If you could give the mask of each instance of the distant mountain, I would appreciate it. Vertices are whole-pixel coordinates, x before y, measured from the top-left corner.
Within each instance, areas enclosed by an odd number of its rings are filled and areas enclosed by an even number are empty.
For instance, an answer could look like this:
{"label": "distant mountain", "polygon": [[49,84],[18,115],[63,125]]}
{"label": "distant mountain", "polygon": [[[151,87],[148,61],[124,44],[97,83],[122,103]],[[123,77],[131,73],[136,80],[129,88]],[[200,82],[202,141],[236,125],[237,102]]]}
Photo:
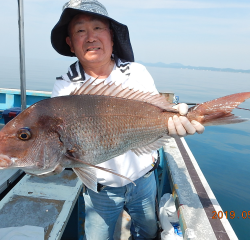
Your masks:
{"label": "distant mountain", "polygon": [[190,65],[186,66],[185,65],[178,63],[174,63],[166,64],[161,62],[153,63],[146,63],[141,61],[137,61],[140,63],[146,66],[156,67],[169,68],[185,69],[198,70],[216,71],[225,72],[246,73],[250,73],[250,70],[235,69],[229,68],[219,68],[209,67],[205,67],[199,66],[201,67],[189,66]]}

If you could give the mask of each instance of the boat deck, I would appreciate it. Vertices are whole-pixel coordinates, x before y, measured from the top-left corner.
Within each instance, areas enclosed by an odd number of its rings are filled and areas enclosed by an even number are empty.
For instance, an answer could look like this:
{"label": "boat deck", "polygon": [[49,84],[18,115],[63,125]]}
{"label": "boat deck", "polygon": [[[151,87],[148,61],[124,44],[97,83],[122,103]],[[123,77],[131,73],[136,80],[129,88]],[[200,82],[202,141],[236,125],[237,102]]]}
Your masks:
{"label": "boat deck", "polygon": [[[82,187],[82,182],[77,177],[73,171],[66,170],[57,175],[44,178],[26,175],[3,199],[0,203],[0,228],[23,226],[27,225],[32,226],[38,226],[44,228],[44,239],[53,240],[61,239],[66,225],[79,197]],[[78,226],[77,223],[71,232],[75,232],[76,237],[78,234]],[[72,233],[73,237],[74,233]]]}

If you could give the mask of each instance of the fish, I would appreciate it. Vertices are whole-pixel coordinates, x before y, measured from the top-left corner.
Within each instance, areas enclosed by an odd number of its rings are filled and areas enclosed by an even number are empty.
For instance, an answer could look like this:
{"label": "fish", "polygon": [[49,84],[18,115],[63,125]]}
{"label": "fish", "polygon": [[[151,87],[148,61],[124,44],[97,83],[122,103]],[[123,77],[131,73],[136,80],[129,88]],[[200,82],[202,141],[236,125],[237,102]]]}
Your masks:
{"label": "fish", "polygon": [[[146,154],[163,146],[169,138],[167,122],[169,118],[180,114],[172,108],[174,104],[167,101],[165,97],[158,94],[147,93],[123,87],[115,84],[105,84],[105,80],[100,82],[88,80],[80,88],[75,90],[69,95],[42,100],[29,107],[5,125],[0,132],[0,169],[19,168],[31,175],[44,176],[60,173],[66,168],[72,168],[87,188],[97,191],[97,184],[96,169],[100,169],[125,178],[131,180],[113,171],[96,165],[120,155],[130,150],[139,155]],[[190,121],[195,120],[206,126],[211,125],[238,123],[246,120],[232,114],[233,109],[250,97],[250,92],[243,92],[230,95],[200,104],[189,109],[186,116]]]}

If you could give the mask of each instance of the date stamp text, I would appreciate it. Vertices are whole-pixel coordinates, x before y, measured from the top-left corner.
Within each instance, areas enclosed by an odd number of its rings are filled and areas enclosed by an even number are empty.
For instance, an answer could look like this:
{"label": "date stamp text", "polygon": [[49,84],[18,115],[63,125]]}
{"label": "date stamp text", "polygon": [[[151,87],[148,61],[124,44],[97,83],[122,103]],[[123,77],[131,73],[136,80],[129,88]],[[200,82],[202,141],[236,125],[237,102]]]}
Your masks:
{"label": "date stamp text", "polygon": [[220,211],[212,211],[213,217],[212,215],[212,219],[220,219],[224,218],[229,219],[227,218],[233,219],[235,218],[250,219],[250,211],[243,211],[239,214],[238,215],[234,212],[236,211],[229,211],[231,212],[225,211],[226,212]]}

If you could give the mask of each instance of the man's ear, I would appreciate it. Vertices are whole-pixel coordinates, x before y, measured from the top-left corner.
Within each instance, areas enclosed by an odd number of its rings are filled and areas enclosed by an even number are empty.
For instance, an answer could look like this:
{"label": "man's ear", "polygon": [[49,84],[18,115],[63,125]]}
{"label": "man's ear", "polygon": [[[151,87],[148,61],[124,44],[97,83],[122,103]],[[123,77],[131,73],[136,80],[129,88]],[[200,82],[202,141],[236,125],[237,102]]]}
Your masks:
{"label": "man's ear", "polygon": [[66,38],[66,42],[69,46],[72,53],[74,53],[74,49],[70,38],[68,35]]}

